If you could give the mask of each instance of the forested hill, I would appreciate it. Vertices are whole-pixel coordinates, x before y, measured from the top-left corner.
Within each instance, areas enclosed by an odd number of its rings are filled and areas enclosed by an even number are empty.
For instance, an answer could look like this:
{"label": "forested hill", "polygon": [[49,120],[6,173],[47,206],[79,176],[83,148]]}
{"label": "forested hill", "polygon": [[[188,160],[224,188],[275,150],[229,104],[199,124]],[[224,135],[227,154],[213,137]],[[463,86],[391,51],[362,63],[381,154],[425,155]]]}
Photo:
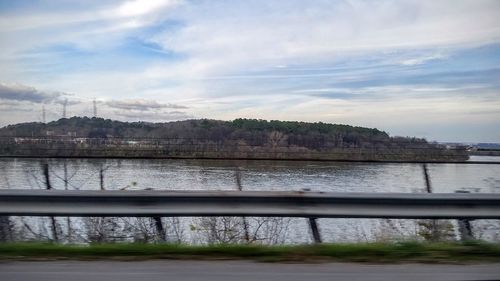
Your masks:
{"label": "forested hill", "polygon": [[376,129],[324,123],[320,122],[314,123],[272,120],[238,119],[231,121],[207,120],[208,119],[179,121],[166,123],[122,122],[99,118],[73,117],[48,123],[26,123],[6,126],[0,129],[0,135],[3,145],[0,154],[10,156],[100,157],[214,158],[263,159],[351,160],[407,160],[418,161],[465,160],[468,156],[462,151],[450,151],[439,145],[430,143],[423,139],[403,137],[391,137],[386,132]]}
{"label": "forested hill", "polygon": [[[346,146],[365,146],[373,143],[390,142],[396,140],[384,132],[376,129],[324,123],[320,122],[313,123],[290,121],[271,121],[251,119],[236,119],[232,121],[206,120],[208,119],[179,121],[164,123],[132,122],[124,122],[100,118],[74,117],[67,119],[61,119],[46,124],[42,123],[23,123],[4,127],[0,129],[0,136],[38,137],[55,136],[71,136],[83,138],[135,138],[204,139],[212,141],[234,140],[239,139],[261,145],[270,140],[279,143],[321,146],[325,145]],[[416,143],[426,143],[423,139],[403,139]],[[404,140],[398,137],[399,141]]]}

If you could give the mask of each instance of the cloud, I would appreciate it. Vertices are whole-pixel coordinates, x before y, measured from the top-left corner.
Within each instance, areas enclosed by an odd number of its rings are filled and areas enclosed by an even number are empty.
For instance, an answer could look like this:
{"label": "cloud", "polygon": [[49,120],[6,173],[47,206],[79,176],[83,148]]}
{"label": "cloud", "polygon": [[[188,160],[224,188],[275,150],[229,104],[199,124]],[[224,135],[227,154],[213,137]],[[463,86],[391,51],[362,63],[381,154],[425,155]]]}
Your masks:
{"label": "cloud", "polygon": [[420,65],[430,61],[442,59],[446,58],[446,56],[442,54],[432,54],[434,55],[422,56],[404,60],[402,61],[401,62],[402,65],[409,66]]}
{"label": "cloud", "polygon": [[123,117],[127,120],[135,120],[142,121],[146,120],[153,121],[175,121],[180,120],[193,119],[193,116],[184,112],[179,111],[163,112],[148,112],[126,111],[116,111],[113,113],[119,117]]}
{"label": "cloud", "polygon": [[[468,98],[472,100],[485,99],[493,98],[497,95],[495,90],[486,85],[478,84],[473,84],[455,85],[454,87],[448,86],[429,84],[430,85],[414,84],[393,84],[389,86],[374,86],[343,88],[314,88],[295,91],[296,94],[328,99],[359,101],[380,102],[392,100],[412,100],[417,103],[423,103],[437,99],[448,98]],[[479,89],[483,94],[477,95]]]}
{"label": "cloud", "polygon": [[[194,5],[187,11],[180,10],[178,17],[186,24],[175,32],[169,31],[155,36],[152,40],[166,49],[187,55],[188,59],[174,66],[168,65],[161,75],[169,76],[174,75],[190,77],[207,77],[237,73],[248,69],[329,61],[333,62],[340,57],[425,48],[444,48],[482,45],[497,42],[500,38],[500,19],[498,15],[500,3],[496,1],[432,1],[378,1],[374,2],[352,1],[316,1],[313,6],[308,2],[289,1],[276,3],[271,1],[256,2],[226,2],[223,7],[202,1],[200,5]],[[413,65],[437,58],[413,58],[403,62]]]}
{"label": "cloud", "polygon": [[117,11],[120,16],[138,16],[150,13],[162,8],[168,7],[172,7],[177,5],[182,1],[172,0],[150,0],[146,1],[138,0],[131,1],[127,1],[118,7]]}
{"label": "cloud", "polygon": [[26,101],[36,103],[41,103],[54,102],[63,95],[62,93],[52,92],[46,92],[38,90],[35,88],[19,84],[10,84],[0,83],[0,99],[9,100],[22,101]]}
{"label": "cloud", "polygon": [[105,105],[112,110],[108,114],[112,114],[120,119],[140,121],[167,121],[191,119],[193,118],[193,116],[183,111],[177,110],[173,110],[169,111],[169,109],[187,109],[188,107],[183,105],[168,103],[163,103],[147,99],[127,99],[123,100],[114,100],[106,101]]}
{"label": "cloud", "polygon": [[33,108],[27,104],[28,103],[24,101],[6,100],[2,100],[0,103],[0,111],[3,112],[32,112]]}
{"label": "cloud", "polygon": [[160,103],[156,101],[152,100],[138,99],[130,99],[128,100],[116,100],[106,101],[106,105],[112,108],[127,110],[147,111],[154,110],[158,110],[167,108],[178,109],[185,109],[189,107],[180,105],[168,103]]}
{"label": "cloud", "polygon": [[[42,0],[30,3],[29,7],[22,9],[15,9],[11,12],[5,12],[0,9],[0,32],[2,36],[0,43],[0,58],[7,60],[17,57],[25,56],[26,52],[36,53],[37,49],[57,45],[69,45],[88,52],[98,52],[104,49],[111,49],[122,45],[124,41],[137,36],[141,37],[141,29],[154,25],[165,20],[176,7],[182,5],[183,1],[177,0],[119,1],[115,0],[94,2],[90,1],[67,2]],[[14,40],[16,44],[11,44]]]}
{"label": "cloud", "polygon": [[[51,101],[55,112],[59,112],[66,94],[43,91],[38,89],[58,89],[79,94],[70,100],[82,99],[82,104],[70,108],[77,114],[92,114],[92,96],[104,101],[99,107],[99,114],[111,118],[164,120],[186,117],[182,104],[190,105],[189,113],[197,116],[219,119],[231,119],[237,117],[337,122],[378,127],[389,130],[395,127],[412,129],[429,109],[436,112],[427,124],[433,125],[448,119],[450,111],[459,124],[463,122],[459,115],[470,107],[476,110],[498,106],[500,85],[497,81],[500,49],[500,2],[494,0],[462,1],[458,0],[428,1],[415,0],[347,1],[284,1],[276,0],[232,1],[118,0],[69,2],[48,0],[25,3],[25,8],[8,9],[11,4],[2,5],[0,12],[0,76],[5,81],[17,81],[40,88],[25,91],[24,95],[2,94],[10,98]],[[0,118],[3,123],[32,118],[28,116],[5,114]],[[487,121],[485,116],[476,115],[472,116],[479,124]],[[474,89],[461,89],[468,85],[485,85]]]}

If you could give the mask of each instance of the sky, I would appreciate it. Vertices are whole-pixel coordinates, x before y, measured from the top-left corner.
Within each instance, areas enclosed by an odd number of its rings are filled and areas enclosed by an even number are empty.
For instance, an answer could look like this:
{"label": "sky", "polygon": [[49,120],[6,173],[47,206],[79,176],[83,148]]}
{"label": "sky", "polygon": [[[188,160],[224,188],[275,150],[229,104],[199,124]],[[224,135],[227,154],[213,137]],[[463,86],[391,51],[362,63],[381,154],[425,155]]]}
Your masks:
{"label": "sky", "polygon": [[382,129],[394,136],[411,136],[424,137],[431,141],[500,142],[500,0],[372,1],[218,0],[129,0],[70,1],[50,0],[0,0],[0,126],[22,122],[42,122],[44,108],[47,122],[61,118],[66,103],[66,116],[93,116],[94,100],[98,117],[127,121],[162,122],[198,118],[229,120],[240,118],[338,123]]}

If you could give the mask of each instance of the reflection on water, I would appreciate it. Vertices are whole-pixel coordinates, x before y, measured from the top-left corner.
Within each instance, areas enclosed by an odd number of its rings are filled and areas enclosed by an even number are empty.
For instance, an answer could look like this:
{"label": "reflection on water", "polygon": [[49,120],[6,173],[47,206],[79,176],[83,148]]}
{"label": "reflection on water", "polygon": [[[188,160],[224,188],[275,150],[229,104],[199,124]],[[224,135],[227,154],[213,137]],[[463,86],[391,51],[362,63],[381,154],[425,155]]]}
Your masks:
{"label": "reflection on water", "polygon": [[[65,178],[69,179],[67,189],[100,189],[99,170],[103,168],[105,189],[142,189],[149,188],[161,190],[236,190],[235,171],[240,170],[242,187],[246,190],[298,190],[309,188],[314,191],[363,192],[421,192],[425,191],[421,164],[363,163],[331,162],[279,161],[197,160],[183,160],[99,159],[48,159],[52,185],[57,189],[65,189]],[[470,189],[480,192],[498,192],[500,188],[500,165],[458,164],[428,164],[434,192],[453,192],[460,189]],[[41,166],[42,159],[25,159],[5,158],[0,160],[0,188],[16,188],[31,189],[44,187]]]}
{"label": "reflection on water", "polygon": [[[239,174],[242,190],[280,190],[287,191],[308,188],[314,191],[355,192],[425,192],[421,164],[357,163],[291,161],[185,160],[97,159],[28,159],[2,158],[0,162],[0,188],[43,189],[44,183],[41,166],[42,161],[48,161],[52,186],[56,189],[67,189],[96,190],[101,188],[100,171],[103,171],[103,184],[105,189],[209,190],[237,190],[236,174]],[[70,236],[72,241],[105,240],[115,240],[152,241],[158,238],[154,221],[148,218],[90,219],[72,218],[69,224],[67,218],[56,218],[56,231],[64,237]],[[324,241],[367,241],[417,237],[421,229],[413,220],[353,219],[320,219],[319,222]],[[454,192],[458,190],[467,190],[473,192],[500,192],[500,165],[458,164],[428,164],[434,192]],[[248,238],[242,231],[242,218],[163,218],[167,240],[195,243],[220,242],[236,242],[243,237]],[[298,243],[310,241],[309,230],[305,218],[249,218],[249,239],[269,243]],[[54,235],[50,220],[39,218],[15,218],[14,222],[18,239],[47,239]],[[489,240],[498,240],[499,226],[497,221],[478,221],[473,223],[477,235]]]}

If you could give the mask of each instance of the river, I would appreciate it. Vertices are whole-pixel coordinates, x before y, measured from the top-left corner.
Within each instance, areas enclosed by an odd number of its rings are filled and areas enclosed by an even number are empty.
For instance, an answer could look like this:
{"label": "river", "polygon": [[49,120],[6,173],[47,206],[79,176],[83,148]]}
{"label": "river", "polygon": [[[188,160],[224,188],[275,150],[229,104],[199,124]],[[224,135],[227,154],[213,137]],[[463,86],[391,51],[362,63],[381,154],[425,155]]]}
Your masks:
{"label": "river", "polygon": [[[65,159],[1,158],[0,163],[0,188],[45,189],[41,166],[42,161],[48,161],[52,186],[56,189],[98,190],[101,186],[100,171],[103,171],[103,187],[108,190],[125,189],[130,190],[143,189],[166,190],[238,190],[238,181],[243,190],[297,191],[306,188],[313,191],[348,192],[401,192],[416,193],[425,192],[422,164],[285,161],[268,161],[186,160],[96,159]],[[404,239],[421,239],[425,234],[425,221],[386,219],[318,219],[323,239],[328,242],[381,241]],[[155,236],[151,222],[146,219],[123,218],[119,219],[106,219],[56,218],[57,239],[72,242],[87,242],[101,239],[105,241],[153,241]],[[460,191],[491,193],[500,193],[500,165],[488,164],[428,164],[433,193],[444,193]],[[241,218],[164,218],[168,241],[191,243],[237,242],[243,238]],[[306,219],[298,218],[247,218],[251,239],[265,243],[303,243],[311,240]],[[11,218],[13,226],[13,237],[18,240],[53,239],[49,219],[41,218]],[[500,241],[500,224],[495,220],[480,220],[472,222],[475,237],[491,241]],[[447,220],[442,221],[443,237],[447,239],[457,239],[456,222]],[[500,161],[500,157],[485,157],[477,156],[470,160],[479,161]]]}

